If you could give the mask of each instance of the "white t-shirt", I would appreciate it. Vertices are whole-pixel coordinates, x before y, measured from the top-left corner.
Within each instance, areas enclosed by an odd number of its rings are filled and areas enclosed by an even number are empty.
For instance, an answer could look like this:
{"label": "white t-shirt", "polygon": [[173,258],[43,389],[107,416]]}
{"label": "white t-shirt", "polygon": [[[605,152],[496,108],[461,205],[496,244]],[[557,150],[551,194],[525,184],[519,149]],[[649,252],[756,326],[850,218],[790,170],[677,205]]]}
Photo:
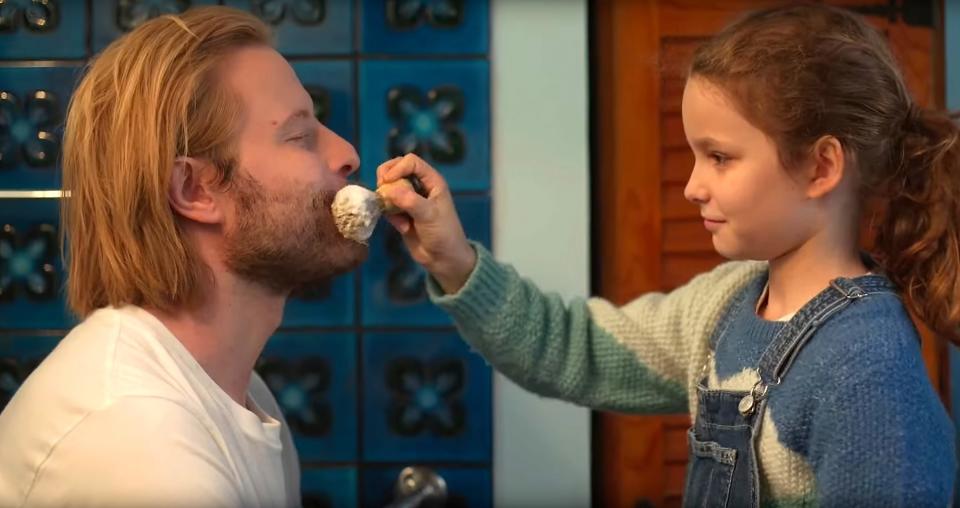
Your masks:
{"label": "white t-shirt", "polygon": [[0,506],[153,506],[174,507],[299,506],[299,468],[295,449],[277,404],[260,377],[253,373],[245,407],[235,402],[211,379],[193,357],[159,320],[139,307],[99,309],[71,331],[27,379],[0,416]]}

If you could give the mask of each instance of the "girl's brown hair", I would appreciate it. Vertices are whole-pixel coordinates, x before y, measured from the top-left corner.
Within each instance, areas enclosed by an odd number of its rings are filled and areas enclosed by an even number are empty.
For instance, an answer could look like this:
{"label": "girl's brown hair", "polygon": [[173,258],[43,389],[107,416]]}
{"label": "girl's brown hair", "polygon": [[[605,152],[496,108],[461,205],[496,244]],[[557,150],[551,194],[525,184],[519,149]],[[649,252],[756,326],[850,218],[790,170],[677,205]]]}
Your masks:
{"label": "girl's brown hair", "polygon": [[937,333],[960,345],[960,161],[959,129],[948,114],[919,108],[914,102],[883,36],[858,15],[844,9],[812,4],[758,11],[743,17],[703,45],[695,52],[689,73],[722,88],[743,115],[776,141],[783,166],[790,168],[807,159],[814,143],[823,136],[832,135],[841,143],[861,183],[861,204],[879,200],[884,205],[876,218],[874,255],[889,278],[901,289],[907,308]]}

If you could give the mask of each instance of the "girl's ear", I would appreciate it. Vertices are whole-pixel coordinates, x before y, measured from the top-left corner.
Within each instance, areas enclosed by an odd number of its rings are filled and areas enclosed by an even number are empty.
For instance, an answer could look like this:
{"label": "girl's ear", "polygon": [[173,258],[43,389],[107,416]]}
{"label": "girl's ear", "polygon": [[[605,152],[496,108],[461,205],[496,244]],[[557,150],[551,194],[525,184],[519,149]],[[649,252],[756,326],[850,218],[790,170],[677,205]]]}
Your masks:
{"label": "girl's ear", "polygon": [[842,146],[839,140],[833,136],[822,136],[815,142],[812,148],[810,161],[804,174],[804,183],[806,187],[806,194],[808,198],[819,198],[828,194],[838,187],[844,176],[846,157]]}

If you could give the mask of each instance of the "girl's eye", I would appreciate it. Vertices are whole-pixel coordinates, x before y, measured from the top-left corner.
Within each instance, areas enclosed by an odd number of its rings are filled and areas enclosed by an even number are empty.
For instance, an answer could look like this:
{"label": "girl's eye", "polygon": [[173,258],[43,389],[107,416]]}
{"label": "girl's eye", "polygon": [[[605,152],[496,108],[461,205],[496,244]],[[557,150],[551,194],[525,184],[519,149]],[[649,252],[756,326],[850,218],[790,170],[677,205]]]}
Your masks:
{"label": "girl's eye", "polygon": [[714,163],[721,166],[728,162],[729,158],[724,154],[717,152],[712,152],[709,156]]}

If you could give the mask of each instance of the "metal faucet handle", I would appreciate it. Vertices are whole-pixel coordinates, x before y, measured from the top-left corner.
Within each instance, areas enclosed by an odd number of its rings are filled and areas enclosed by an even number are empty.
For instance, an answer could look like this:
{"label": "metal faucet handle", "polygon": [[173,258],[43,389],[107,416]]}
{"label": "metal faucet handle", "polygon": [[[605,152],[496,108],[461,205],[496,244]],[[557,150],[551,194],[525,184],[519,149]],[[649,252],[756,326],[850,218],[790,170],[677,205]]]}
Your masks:
{"label": "metal faucet handle", "polygon": [[421,466],[407,466],[400,472],[394,490],[394,501],[386,508],[416,508],[441,507],[445,505],[447,494],[447,488],[445,480],[430,468]]}

